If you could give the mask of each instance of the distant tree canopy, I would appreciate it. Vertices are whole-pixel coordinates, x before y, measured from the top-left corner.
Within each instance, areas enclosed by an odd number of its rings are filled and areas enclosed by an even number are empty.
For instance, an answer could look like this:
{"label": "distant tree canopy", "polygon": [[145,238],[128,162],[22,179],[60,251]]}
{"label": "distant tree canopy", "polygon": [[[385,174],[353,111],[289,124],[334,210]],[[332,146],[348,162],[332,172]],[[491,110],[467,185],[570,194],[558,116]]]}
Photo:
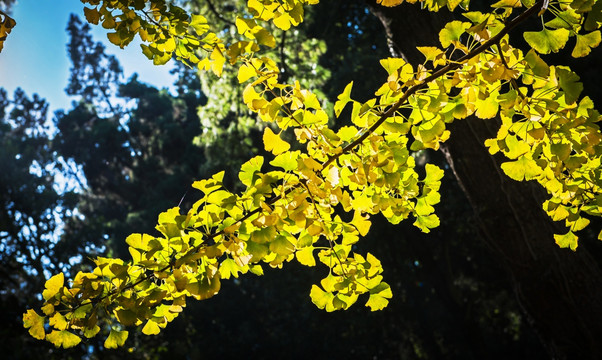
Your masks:
{"label": "distant tree canopy", "polygon": [[[381,214],[393,225],[412,217],[414,226],[426,233],[442,224],[433,207],[440,202],[441,161],[424,162],[431,150],[443,149],[481,224],[481,230],[513,278],[514,289],[526,315],[531,316],[551,354],[565,356],[575,348],[593,358],[602,351],[595,337],[602,332],[595,320],[602,310],[596,301],[601,277],[598,261],[592,261],[585,248],[578,256],[540,245],[542,238],[563,248],[578,249],[578,234],[602,211],[600,116],[589,97],[583,97],[578,75],[565,66],[548,65],[541,56],[562,50],[571,38],[573,57],[587,56],[600,42],[600,2],[500,1],[481,11],[466,12],[468,1],[422,1],[421,5],[431,11],[462,11],[464,21],[452,19],[434,31],[416,24],[438,18],[424,12],[414,18],[396,15],[402,1],[380,0],[371,9],[384,24],[394,57],[386,57],[354,21],[368,14],[360,10],[353,21],[313,23],[347,27],[347,39],[329,46],[311,39],[311,32],[295,30],[308,14],[318,19],[330,13],[315,0],[253,0],[243,5],[201,3],[202,15],[190,14],[183,8],[160,1],[84,1],[86,20],[109,29],[108,40],[122,48],[139,35],[143,53],[158,66],[175,57],[186,65],[218,75],[219,79],[201,74],[208,105],[201,108],[202,132],[194,109],[207,101],[193,82],[187,82],[179,100],[132,80],[119,85],[120,70],[116,61],[86,35],[86,26],[72,18],[70,53],[74,66],[68,92],[83,99],[72,112],[56,114],[59,132],[54,140],[67,162],[82,164],[92,196],[77,208],[92,215],[67,223],[64,234],[92,234],[91,239],[123,237],[138,224],[143,224],[165,195],[181,193],[189,173],[180,158],[206,160],[191,144],[203,144],[227,155],[223,167],[233,168],[241,154],[252,158],[241,165],[237,181],[221,172],[192,184],[198,195],[186,194],[180,204],[160,214],[156,234],[134,233],[126,237],[128,262],[115,257],[97,257],[93,267],[72,274],[69,282],[62,271],[46,280],[41,314],[29,309],[22,318],[31,335],[68,349],[104,331],[104,348],[123,347],[129,335],[128,327],[138,326],[146,335],[156,335],[183,311],[188,297],[203,301],[219,293],[222,281],[248,273],[263,274],[265,265],[278,268],[293,260],[309,268],[319,264],[327,270],[323,280],[311,287],[311,302],[325,311],[346,310],[361,297],[372,311],[384,309],[392,296],[391,285],[383,280],[383,265],[359,240],[375,230],[374,215]],[[323,100],[347,74],[337,69],[373,74],[367,62],[375,54],[388,77],[368,94],[365,81],[344,82],[335,102]],[[471,130],[496,158],[458,152],[453,134],[464,131],[458,122],[495,125],[495,131]],[[438,44],[418,44],[419,63],[399,39],[410,27],[438,40]],[[515,221],[520,232],[514,237],[485,218],[500,187],[507,198],[494,203],[504,221]],[[523,33],[529,52],[512,46],[512,30],[538,14],[544,21],[543,28]],[[501,172],[515,181],[536,180],[540,190],[506,190],[507,180],[499,180]],[[570,309],[560,322],[550,322],[538,305],[545,296],[551,309]],[[118,96],[136,101],[136,111],[127,111],[112,103],[118,88]],[[562,268],[536,285],[542,262]],[[242,146],[229,153],[220,138],[243,139]],[[100,217],[93,210],[109,203],[123,206]],[[563,326],[583,334],[579,340],[562,338]],[[95,142],[77,139],[79,126],[94,134]],[[251,134],[262,130],[264,153],[253,142]],[[334,51],[325,63],[320,55],[338,47],[347,57],[337,57]],[[559,229],[540,216],[542,202],[546,215],[565,226]],[[127,255],[125,248],[110,246],[114,254]],[[486,163],[496,165],[493,171],[481,173]],[[493,192],[484,186],[495,182],[499,188]],[[317,7],[305,14],[308,4]]]}

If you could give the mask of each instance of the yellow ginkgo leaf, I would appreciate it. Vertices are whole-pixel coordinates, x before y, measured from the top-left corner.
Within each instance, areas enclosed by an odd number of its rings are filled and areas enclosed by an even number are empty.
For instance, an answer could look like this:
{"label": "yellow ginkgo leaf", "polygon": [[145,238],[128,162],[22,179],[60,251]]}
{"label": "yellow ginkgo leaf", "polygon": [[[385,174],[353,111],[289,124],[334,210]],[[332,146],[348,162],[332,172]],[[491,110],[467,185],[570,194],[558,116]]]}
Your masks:
{"label": "yellow ginkgo leaf", "polygon": [[45,285],[45,289],[42,294],[44,299],[47,300],[55,296],[60,290],[64,284],[64,276],[63,272],[53,276],[48,280],[46,281]]}
{"label": "yellow ginkgo leaf", "polygon": [[23,322],[25,328],[29,328],[29,332],[34,338],[42,340],[45,336],[44,325],[44,317],[39,315],[34,310],[30,309],[23,315]]}
{"label": "yellow ginkgo leaf", "polygon": [[61,331],[53,331],[47,335],[46,339],[52,343],[57,347],[62,347],[66,349],[73,347],[77,345],[81,342],[81,338],[78,336],[68,331],[65,330]]}
{"label": "yellow ginkgo leaf", "polygon": [[108,337],[105,341],[104,343],[104,347],[108,349],[115,349],[119,347],[119,346],[123,346],[128,336],[128,331],[118,331],[113,329],[112,328]]}
{"label": "yellow ginkgo leaf", "polygon": [[280,138],[280,136],[276,134],[268,127],[266,127],[264,132],[263,137],[264,146],[266,150],[271,152],[275,155],[278,155],[290,149],[290,144]]}
{"label": "yellow ginkgo leaf", "polygon": [[392,7],[399,5],[405,1],[403,0],[377,0],[377,3],[383,5],[383,6]]}

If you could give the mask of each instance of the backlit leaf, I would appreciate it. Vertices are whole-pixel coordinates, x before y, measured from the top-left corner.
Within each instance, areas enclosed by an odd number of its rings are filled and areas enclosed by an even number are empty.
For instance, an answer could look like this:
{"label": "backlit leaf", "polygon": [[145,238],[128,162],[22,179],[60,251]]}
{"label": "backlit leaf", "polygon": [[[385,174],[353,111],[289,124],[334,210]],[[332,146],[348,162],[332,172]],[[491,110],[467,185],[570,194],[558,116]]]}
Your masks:
{"label": "backlit leaf", "polygon": [[64,275],[62,272],[53,276],[48,280],[46,281],[45,285],[45,289],[42,294],[44,299],[48,300],[56,295],[64,285]]}
{"label": "backlit leaf", "polygon": [[104,343],[104,347],[108,349],[115,349],[119,347],[124,345],[125,342],[128,337],[128,331],[120,331],[113,329],[112,328],[108,337],[105,341]]}
{"label": "backlit leaf", "polygon": [[338,99],[335,103],[334,107],[335,115],[338,117],[347,103],[351,101],[350,94],[351,96],[351,91],[353,86],[353,82],[350,82],[345,88],[343,92],[336,98]]}
{"label": "backlit leaf", "polygon": [[300,249],[295,252],[295,255],[297,259],[297,261],[303,265],[311,267],[316,265],[315,257],[313,255],[314,246],[309,246]]}
{"label": "backlit leaf", "polygon": [[151,319],[149,319],[145,325],[142,330],[143,334],[148,335],[155,335],[159,334],[161,329],[160,328],[156,322]]}
{"label": "backlit leaf", "polygon": [[598,30],[585,35],[576,34],[576,44],[573,50],[571,55],[576,58],[581,57],[588,55],[591,51],[591,49],[596,47],[600,44],[601,40],[601,34],[599,30]]}
{"label": "backlit leaf", "polygon": [[551,52],[557,52],[564,47],[569,37],[570,32],[565,29],[549,30],[546,28],[538,32],[524,32],[524,38],[531,47],[539,53],[544,54],[548,54]]}
{"label": "backlit leaf", "polygon": [[557,245],[562,248],[569,248],[574,251],[575,251],[578,246],[578,237],[571,231],[563,235],[555,234],[554,233],[554,238]]}
{"label": "backlit leaf", "polygon": [[261,169],[264,160],[262,156],[255,156],[246,162],[241,166],[241,170],[239,174],[239,178],[243,184],[247,186],[251,186],[254,182],[257,177],[256,175]]}
{"label": "backlit leaf", "polygon": [[61,331],[53,331],[45,337],[46,339],[52,343],[57,347],[62,347],[66,349],[73,347],[77,345],[81,342],[81,338],[78,336],[68,331],[65,330]]}
{"label": "backlit leaf", "polygon": [[381,310],[387,306],[391,297],[392,297],[392,293],[390,287],[387,283],[383,282],[374,288],[370,290],[370,295],[369,299],[366,304],[367,307],[370,307],[371,311],[376,311]]}
{"label": "backlit leaf", "polygon": [[535,161],[525,156],[520,156],[517,161],[504,162],[501,166],[502,170],[511,178],[517,181],[531,180],[538,176],[542,171]]}
{"label": "backlit leaf", "polygon": [[387,7],[393,7],[399,5],[405,1],[403,0],[377,0],[377,3]]}
{"label": "backlit leaf", "polygon": [[290,144],[280,138],[280,136],[276,134],[267,126],[264,131],[263,138],[264,146],[266,150],[271,152],[276,155],[280,154],[286,151],[290,148]]}
{"label": "backlit leaf", "polygon": [[439,39],[441,44],[443,48],[446,48],[452,44],[456,44],[460,42],[460,38],[471,25],[470,23],[466,22],[457,21],[453,21],[445,25],[444,29],[441,30],[439,34]]}
{"label": "backlit leaf", "polygon": [[34,310],[30,309],[25,313],[23,315],[23,319],[24,327],[29,329],[29,334],[35,338],[41,340],[45,338],[44,321],[45,317],[38,315]]}

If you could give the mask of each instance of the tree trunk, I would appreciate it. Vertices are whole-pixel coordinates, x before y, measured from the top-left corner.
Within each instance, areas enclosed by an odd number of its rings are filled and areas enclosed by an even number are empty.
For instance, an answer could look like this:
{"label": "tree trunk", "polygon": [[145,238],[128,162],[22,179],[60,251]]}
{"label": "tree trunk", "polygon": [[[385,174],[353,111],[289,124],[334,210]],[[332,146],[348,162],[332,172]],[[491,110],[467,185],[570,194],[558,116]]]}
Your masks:
{"label": "tree trunk", "polygon": [[[495,258],[502,263],[512,281],[517,300],[529,322],[534,328],[552,358],[593,359],[602,357],[602,271],[583,240],[576,252],[560,248],[554,243],[553,234],[567,232],[558,224],[552,222],[542,209],[542,203],[546,195],[542,188],[536,183],[517,182],[504,175],[499,166],[505,160],[503,156],[490,156],[483,144],[486,139],[495,137],[500,121],[471,118],[450,124],[451,137],[442,148],[450,166],[464,191],[475,213],[483,239],[491,249]],[[421,63],[424,59],[415,46],[438,46],[438,32],[452,16],[447,12],[432,14],[414,5],[403,4],[393,8],[386,8],[375,4],[374,0],[368,0],[371,10],[381,21],[385,29],[392,54],[404,58],[414,64]]]}

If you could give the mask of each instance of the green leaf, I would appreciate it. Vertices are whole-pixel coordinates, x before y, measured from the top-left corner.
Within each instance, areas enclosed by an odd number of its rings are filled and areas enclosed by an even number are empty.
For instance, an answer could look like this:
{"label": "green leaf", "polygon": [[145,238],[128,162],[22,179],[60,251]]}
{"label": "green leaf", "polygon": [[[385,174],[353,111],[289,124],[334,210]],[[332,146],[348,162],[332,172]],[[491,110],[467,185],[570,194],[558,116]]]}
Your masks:
{"label": "green leaf", "polygon": [[549,76],[550,72],[549,66],[540,58],[532,48],[525,56],[525,60],[528,66],[532,70],[533,75],[544,78]]}
{"label": "green leaf", "polygon": [[119,322],[125,326],[130,326],[135,325],[138,319],[138,318],[135,312],[129,309],[120,309],[115,311],[115,314]]}
{"label": "green leaf", "polygon": [[29,329],[29,334],[35,338],[41,340],[45,338],[44,321],[45,317],[38,315],[36,311],[30,309],[25,313],[23,315],[23,321],[24,327]]}
{"label": "green leaf", "polygon": [[104,343],[104,347],[108,349],[115,349],[119,347],[124,345],[125,342],[128,337],[128,331],[119,331],[112,329],[111,329],[110,333],[107,339],[106,339]]}
{"label": "green leaf", "polygon": [[569,248],[574,251],[575,251],[578,246],[578,237],[571,231],[567,232],[569,233],[563,235],[555,234],[554,233],[554,238],[557,245],[562,248]]}
{"label": "green leaf", "polygon": [[81,338],[78,336],[68,331],[65,330],[61,331],[53,331],[46,336],[46,340],[54,344],[57,348],[62,347],[66,349],[73,347],[77,345],[81,342]]}
{"label": "green leaf", "polygon": [[542,31],[536,32],[524,32],[524,38],[531,47],[540,54],[548,54],[551,52],[557,52],[564,47],[569,37],[570,32],[566,29],[549,30],[545,27]]}
{"label": "green leaf", "polygon": [[602,1],[597,1],[593,6],[591,11],[587,13],[587,17],[583,27],[586,31],[590,31],[598,29],[602,24]]}
{"label": "green leaf", "polygon": [[583,90],[583,84],[579,82],[580,78],[577,74],[573,72],[567,67],[558,66],[556,69],[556,73],[558,77],[559,87],[564,91],[565,95],[565,100],[567,104],[571,104],[577,101],[580,95]]}
{"label": "green leaf", "polygon": [[277,234],[277,230],[272,226],[268,226],[259,230],[253,231],[251,234],[251,241],[257,243],[261,244],[270,242],[275,238]]}
{"label": "green leaf", "polygon": [[601,40],[601,34],[599,30],[598,30],[585,35],[576,34],[576,43],[575,47],[572,52],[571,56],[576,58],[583,57],[587,55],[591,52],[591,49],[596,47],[600,44]]}
{"label": "green leaf", "polygon": [[278,235],[274,240],[270,242],[269,247],[270,251],[282,256],[287,256],[291,254],[295,251],[295,246],[284,236]]}

